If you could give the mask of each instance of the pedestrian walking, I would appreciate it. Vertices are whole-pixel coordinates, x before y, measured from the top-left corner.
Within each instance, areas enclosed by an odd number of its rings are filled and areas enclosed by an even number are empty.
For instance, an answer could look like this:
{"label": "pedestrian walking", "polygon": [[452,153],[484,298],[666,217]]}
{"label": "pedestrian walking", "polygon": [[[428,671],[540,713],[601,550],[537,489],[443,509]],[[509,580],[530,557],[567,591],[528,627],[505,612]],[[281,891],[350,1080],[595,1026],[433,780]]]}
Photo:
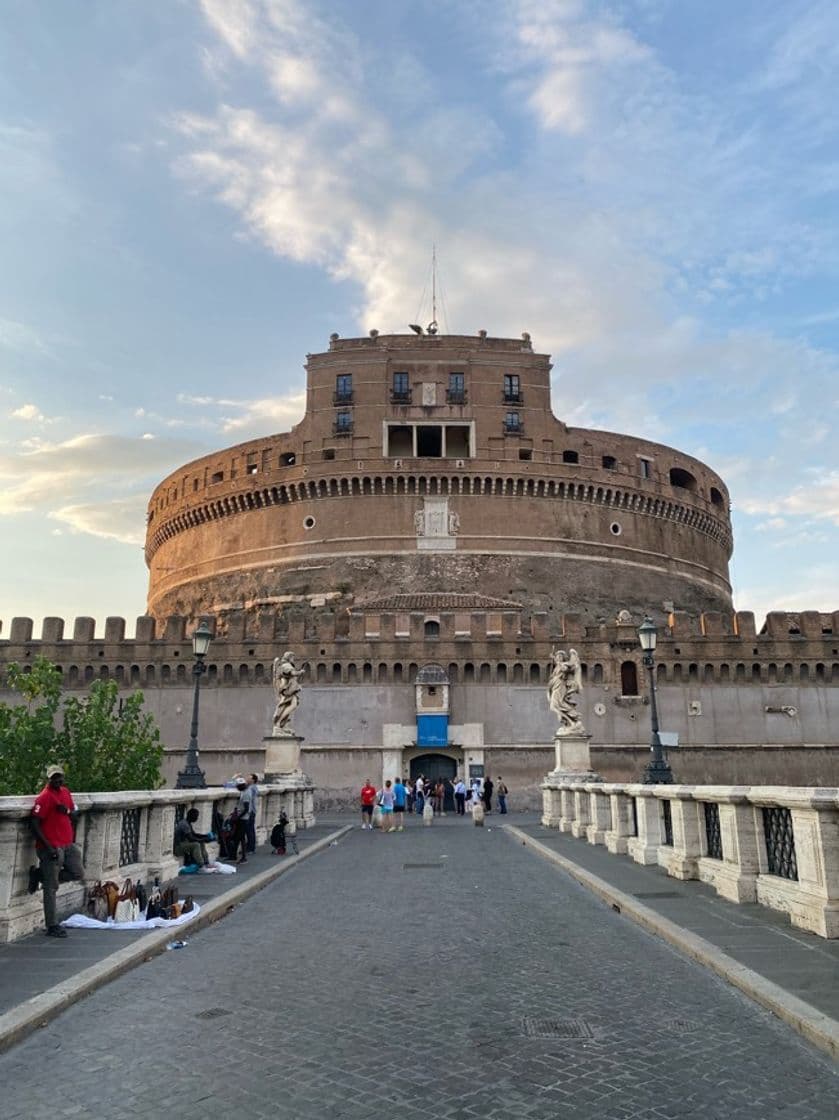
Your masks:
{"label": "pedestrian walking", "polygon": [[63,767],[53,764],[47,771],[47,783],[36,799],[31,811],[30,824],[35,837],[39,868],[32,867],[29,874],[29,891],[34,894],[39,880],[43,888],[43,905],[47,936],[65,938],[68,932],[58,923],[56,901],[59,881],[71,879],[85,879],[80,849],[74,844],[74,825],[78,813],[70,791],[64,783]]}
{"label": "pedestrian walking", "polygon": [[256,849],[256,832],[257,806],[259,795],[258,783],[259,779],[257,774],[253,773],[250,776],[250,783],[248,787],[251,799],[251,814],[248,819],[247,836],[247,852],[254,853]]}
{"label": "pedestrian walking", "polygon": [[372,831],[373,827],[372,821],[373,815],[373,811],[376,800],[376,788],[371,783],[370,779],[367,778],[360,794],[361,801],[362,829]]}
{"label": "pedestrian walking", "polygon": [[465,816],[466,788],[463,779],[458,777],[454,785],[454,795],[457,815]]}
{"label": "pedestrian walking", "polygon": [[403,831],[407,797],[406,790],[401,778],[397,777],[394,784],[393,791],[393,822],[396,831]]}
{"label": "pedestrian walking", "polygon": [[406,813],[409,815],[413,813],[414,807],[414,786],[410,779],[404,779],[403,782],[406,792]]}
{"label": "pedestrian walking", "polygon": [[482,796],[485,812],[489,814],[492,810],[492,796],[494,788],[493,782],[489,776],[487,776],[484,781],[483,785]]}
{"label": "pedestrian walking", "polygon": [[435,811],[440,815],[445,815],[444,809],[445,807],[445,785],[442,779],[438,779],[434,789],[435,795]]}
{"label": "pedestrian walking", "polygon": [[382,833],[394,831],[393,819],[394,801],[394,794],[391,781],[389,778],[378,796],[378,804],[381,810],[382,818]]}
{"label": "pedestrian walking", "polygon": [[508,789],[501,776],[498,776],[496,790],[496,794],[498,799],[499,813],[503,815],[507,814],[507,808],[506,801],[508,793]]}

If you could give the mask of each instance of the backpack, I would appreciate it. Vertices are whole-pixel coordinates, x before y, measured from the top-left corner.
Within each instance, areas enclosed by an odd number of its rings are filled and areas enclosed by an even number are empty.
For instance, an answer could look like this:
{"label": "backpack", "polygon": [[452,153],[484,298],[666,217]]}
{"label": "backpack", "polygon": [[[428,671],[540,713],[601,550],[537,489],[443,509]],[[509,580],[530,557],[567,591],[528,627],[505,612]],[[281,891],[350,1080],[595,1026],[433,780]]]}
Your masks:
{"label": "backpack", "polygon": [[285,843],[285,824],[278,822],[273,828],[270,837],[270,842],[273,848],[281,848]]}

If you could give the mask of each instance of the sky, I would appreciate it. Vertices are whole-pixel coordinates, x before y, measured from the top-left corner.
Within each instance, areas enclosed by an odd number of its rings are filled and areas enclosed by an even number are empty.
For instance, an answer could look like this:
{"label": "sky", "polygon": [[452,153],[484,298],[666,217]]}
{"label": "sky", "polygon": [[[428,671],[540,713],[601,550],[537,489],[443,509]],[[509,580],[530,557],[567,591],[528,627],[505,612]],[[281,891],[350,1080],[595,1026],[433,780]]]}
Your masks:
{"label": "sky", "polygon": [[244,439],[286,430],[302,416],[305,354],[327,349],[329,333],[405,332],[407,323],[430,319],[427,291],[431,245],[437,243],[443,332],[532,337],[535,350],[553,354],[553,411],[567,423],[648,437],[698,456],[721,474],[730,488],[736,545],[731,570],[736,607],[763,617],[768,610],[839,609],[839,464],[836,457],[839,398],[839,6],[828,0],[505,0],[77,0],[48,4],[0,0],[0,636],[13,616],[97,618],[143,614],[147,579],[142,550],[146,503],[154,484],[184,461]]}

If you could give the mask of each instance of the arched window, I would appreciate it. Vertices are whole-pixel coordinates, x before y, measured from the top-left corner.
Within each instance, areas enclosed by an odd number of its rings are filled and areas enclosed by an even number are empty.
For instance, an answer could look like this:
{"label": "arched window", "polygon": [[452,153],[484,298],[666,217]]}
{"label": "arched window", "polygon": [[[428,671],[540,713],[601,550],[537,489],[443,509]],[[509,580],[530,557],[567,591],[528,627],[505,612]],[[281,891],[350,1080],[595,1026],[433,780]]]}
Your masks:
{"label": "arched window", "polygon": [[720,676],[720,681],[730,681],[730,666],[726,663],[721,663],[719,672]]}
{"label": "arched window", "polygon": [[735,671],[735,679],[738,681],[744,681],[746,676],[745,669],[745,665],[741,663],[737,663]]}
{"label": "arched window", "polygon": [[459,676],[459,669],[457,663],[450,663],[448,667],[448,676],[450,684],[454,684],[458,682]]}
{"label": "arched window", "polygon": [[809,666],[805,663],[800,664],[800,680],[805,681],[809,680]]}
{"label": "arched window", "polygon": [[686,489],[690,491],[695,491],[697,485],[695,477],[689,472],[681,468],[671,468],[669,473],[670,483],[672,486]]}
{"label": "arched window", "polygon": [[372,682],[373,676],[372,664],[365,662],[362,668],[362,679],[364,683],[368,683]]}
{"label": "arched window", "polygon": [[388,668],[386,663],[379,663],[377,673],[377,678],[379,683],[385,683],[388,679]]}
{"label": "arched window", "polygon": [[396,662],[393,667],[393,677],[395,683],[403,683],[403,667],[402,663]]}
{"label": "arched window", "polygon": [[507,683],[507,668],[505,663],[499,663],[496,668],[496,683]]}
{"label": "arched window", "polygon": [[752,667],[752,679],[755,681],[761,681],[761,665],[758,663],[754,663]]}
{"label": "arched window", "polygon": [[356,682],[358,678],[357,672],[357,668],[355,663],[349,663],[347,667],[347,682]]}
{"label": "arched window", "polygon": [[638,689],[638,682],[637,667],[634,661],[624,661],[621,665],[621,694],[625,696],[636,696],[639,694]]}
{"label": "arched window", "polygon": [[427,619],[424,623],[424,635],[426,639],[435,639],[439,637],[440,633],[440,624],[438,620],[434,619]]}
{"label": "arched window", "polygon": [[529,678],[531,684],[539,684],[541,681],[541,667],[539,663],[533,663],[530,665]]}
{"label": "arched window", "polygon": [[475,671],[473,663],[466,663],[464,666],[464,683],[470,683],[475,681]]}
{"label": "arched window", "polygon": [[222,680],[224,684],[229,684],[233,682],[233,668],[232,664],[224,664],[222,671]]}
{"label": "arched window", "polygon": [[704,679],[706,682],[713,681],[714,677],[714,668],[712,664],[709,663],[704,666]]}
{"label": "arched window", "polygon": [[656,665],[656,678],[658,684],[666,682],[667,678],[667,666],[661,662]]}
{"label": "arched window", "polygon": [[523,666],[520,662],[513,665],[513,674],[512,679],[513,683],[523,683],[524,679],[524,673]]}
{"label": "arched window", "polygon": [[599,663],[595,663],[593,667],[592,682],[594,684],[602,684],[603,680],[603,666]]}
{"label": "arched window", "polygon": [[248,664],[242,663],[239,667],[239,683],[247,684],[249,681],[250,673]]}
{"label": "arched window", "polygon": [[342,676],[341,667],[341,663],[333,663],[332,672],[332,679],[333,683],[341,683]]}

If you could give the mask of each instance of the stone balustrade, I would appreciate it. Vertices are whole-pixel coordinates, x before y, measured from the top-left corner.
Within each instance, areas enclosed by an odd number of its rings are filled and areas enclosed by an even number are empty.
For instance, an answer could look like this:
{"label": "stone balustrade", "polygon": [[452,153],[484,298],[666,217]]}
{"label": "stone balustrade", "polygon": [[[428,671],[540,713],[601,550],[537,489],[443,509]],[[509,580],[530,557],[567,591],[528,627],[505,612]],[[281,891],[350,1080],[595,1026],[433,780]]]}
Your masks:
{"label": "stone balustrade", "polygon": [[[75,839],[82,852],[87,881],[61,884],[58,894],[59,915],[64,916],[84,909],[87,885],[98,880],[140,880],[147,884],[158,876],[162,882],[175,876],[181,861],[172,852],[177,812],[193,806],[201,813],[195,827],[197,832],[211,832],[214,809],[217,805],[223,817],[229,815],[238,800],[238,791],[212,787],[204,790],[125,791],[112,793],[72,794],[80,812]],[[40,927],[43,923],[42,894],[28,894],[28,870],[38,862],[29,822],[34,797],[0,797],[0,942],[12,941]],[[313,826],[313,785],[302,775],[291,775],[259,788],[256,828],[258,844],[267,838],[282,809],[299,829]],[[217,844],[209,844],[211,855],[217,852]]]}
{"label": "stone balustrade", "polygon": [[735,902],[754,902],[788,913],[792,924],[827,938],[839,938],[839,789],[744,786],[651,785],[572,781],[548,775],[543,784],[543,824],[605,846],[612,853],[629,855],[636,863],[661,866],[672,877],[684,880],[697,879],[711,885],[720,896]]}

